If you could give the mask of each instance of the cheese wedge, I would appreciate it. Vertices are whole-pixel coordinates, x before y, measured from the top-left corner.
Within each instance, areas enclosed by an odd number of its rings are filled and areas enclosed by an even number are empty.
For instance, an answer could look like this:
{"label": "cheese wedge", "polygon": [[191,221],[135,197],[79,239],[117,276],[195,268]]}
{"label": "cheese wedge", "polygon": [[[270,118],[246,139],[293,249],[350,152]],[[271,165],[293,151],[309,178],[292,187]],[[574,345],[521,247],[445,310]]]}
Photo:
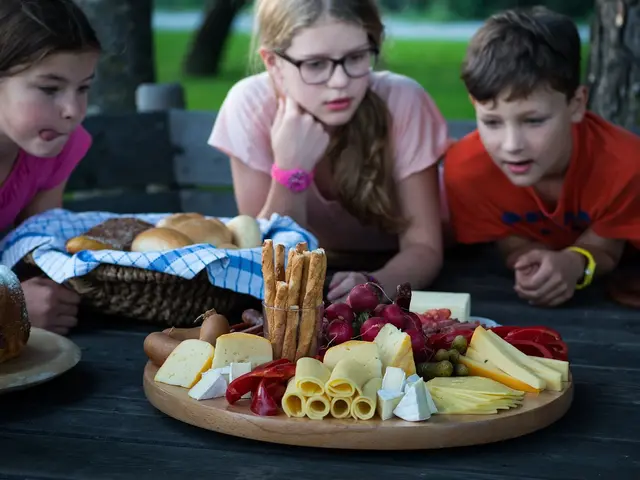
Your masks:
{"label": "cheese wedge", "polygon": [[[478,361],[470,356],[468,350],[466,354],[459,357],[459,363],[465,365],[469,371],[469,375],[490,378],[507,386],[517,390],[533,393],[539,393],[539,390],[507,374],[499,369],[489,362]],[[475,355],[473,351],[471,355]]]}
{"label": "cheese wedge", "polygon": [[351,416],[356,419],[367,420],[373,417],[376,413],[377,397],[377,392],[382,386],[382,378],[372,378],[364,385],[362,393],[354,398],[351,407]]}
{"label": "cheese wedge", "polygon": [[383,326],[375,337],[374,342],[378,347],[384,371],[389,367],[395,367],[402,368],[408,376],[416,372],[415,363],[411,346],[411,339],[408,334],[400,330],[391,323],[388,323]]}
{"label": "cheese wedge", "polygon": [[213,361],[213,368],[219,368],[227,366],[233,363],[251,363],[252,369],[262,364],[273,360],[273,352],[271,344],[268,340],[263,337],[256,335],[239,332],[235,332],[222,335],[216,340],[216,354]]}
{"label": "cheese wedge", "polygon": [[306,414],[310,419],[317,420],[321,420],[329,414],[330,410],[331,403],[328,397],[324,395],[316,395],[306,398],[305,408]]}
{"label": "cheese wedge", "polygon": [[530,357],[543,364],[557,371],[561,374],[561,378],[563,382],[569,382],[569,362],[561,360],[541,357],[530,356]]}
{"label": "cheese wedge", "polygon": [[474,331],[473,335],[469,343],[470,347],[497,367],[509,375],[523,382],[536,389],[541,390],[546,389],[546,381],[540,377],[527,366],[522,364],[519,360],[514,357],[512,351],[504,347],[505,341],[499,337],[490,335],[482,326],[478,326]]}
{"label": "cheese wedge", "polygon": [[296,388],[303,396],[322,395],[325,391],[325,385],[329,379],[331,374],[331,370],[319,360],[309,357],[301,357],[296,363]]}
{"label": "cheese wedge", "polygon": [[300,418],[305,416],[305,407],[306,399],[297,388],[295,378],[295,376],[289,380],[281,402],[282,409],[288,417]]}
{"label": "cheese wedge", "polygon": [[404,396],[404,392],[394,392],[382,390],[378,390],[377,395],[377,404],[376,409],[381,420],[388,420],[394,416],[393,412]]}
{"label": "cheese wedge", "polygon": [[451,317],[458,319],[459,322],[469,322],[471,307],[471,297],[469,293],[434,292],[432,291],[413,291],[410,304],[410,311],[418,313],[423,313],[428,310],[446,308],[451,311]]}
{"label": "cheese wedge", "polygon": [[193,387],[200,379],[203,373],[211,367],[214,356],[214,348],[210,343],[195,339],[189,339],[181,342],[171,353],[156,373],[154,380],[161,383],[189,388]]}
{"label": "cheese wedge", "polygon": [[399,403],[393,411],[393,414],[406,421],[422,421],[431,418],[431,411],[427,397],[427,390],[424,385],[424,381],[422,379],[407,386],[407,390]]}
{"label": "cheese wedge", "polygon": [[325,386],[325,392],[332,397],[352,397],[355,395],[361,395],[363,386],[369,379],[370,372],[360,363],[350,358],[345,358],[340,360],[332,371],[330,377]]}
{"label": "cheese wedge", "polygon": [[219,370],[210,370],[207,372],[203,373],[201,379],[189,390],[188,395],[196,400],[205,400],[215,398],[219,398],[225,396],[226,391],[228,384],[226,378],[221,374]]}
{"label": "cheese wedge", "polygon": [[349,416],[351,411],[352,398],[346,397],[333,397],[331,400],[330,410],[331,416],[338,419],[345,418]]}
{"label": "cheese wedge", "polygon": [[381,377],[383,373],[382,368],[382,364],[378,347],[375,343],[355,340],[351,340],[332,347],[327,350],[324,355],[323,362],[329,369],[333,369],[339,361],[345,358],[350,358],[364,365],[369,371],[369,378]]}
{"label": "cheese wedge", "polygon": [[506,341],[489,329],[487,334],[492,337],[502,350],[509,353],[515,359],[545,381],[547,390],[558,391],[562,391],[563,387],[562,382],[562,377],[561,373],[538,361],[536,357],[528,356],[517,348]]}

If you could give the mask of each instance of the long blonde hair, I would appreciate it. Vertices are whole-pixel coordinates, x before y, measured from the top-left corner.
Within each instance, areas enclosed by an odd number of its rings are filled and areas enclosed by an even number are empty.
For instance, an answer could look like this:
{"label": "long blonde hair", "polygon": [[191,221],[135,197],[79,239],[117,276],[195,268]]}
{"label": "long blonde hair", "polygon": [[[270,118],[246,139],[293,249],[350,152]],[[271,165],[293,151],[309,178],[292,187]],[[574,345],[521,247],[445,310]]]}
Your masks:
{"label": "long blonde hair", "polygon": [[[350,122],[336,129],[333,133],[325,155],[330,159],[332,173],[340,202],[347,211],[366,225],[374,225],[389,233],[398,233],[406,224],[399,213],[396,188],[393,172],[394,163],[390,113],[385,103],[376,93],[369,89]],[[374,46],[380,49],[383,39],[384,29],[375,0],[256,0],[254,33],[251,47],[254,54],[260,46],[270,50],[287,50],[293,38],[300,30],[311,26],[324,16],[359,25],[366,31]],[[347,162],[341,159],[347,154],[351,157]]]}

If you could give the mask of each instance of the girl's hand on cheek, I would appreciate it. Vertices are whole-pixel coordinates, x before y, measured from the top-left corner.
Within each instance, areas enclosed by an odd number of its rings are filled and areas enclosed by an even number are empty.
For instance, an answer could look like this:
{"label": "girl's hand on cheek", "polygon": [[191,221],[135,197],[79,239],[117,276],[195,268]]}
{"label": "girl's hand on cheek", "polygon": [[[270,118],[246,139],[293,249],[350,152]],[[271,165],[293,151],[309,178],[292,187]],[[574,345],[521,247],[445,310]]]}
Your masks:
{"label": "girl's hand on cheek", "polygon": [[321,123],[317,122],[311,115],[303,111],[300,107],[290,96],[279,99],[278,108],[274,122],[271,129],[271,141],[275,162],[282,170],[297,169],[302,169],[308,172],[313,171],[316,165],[324,154],[328,146],[330,137]]}

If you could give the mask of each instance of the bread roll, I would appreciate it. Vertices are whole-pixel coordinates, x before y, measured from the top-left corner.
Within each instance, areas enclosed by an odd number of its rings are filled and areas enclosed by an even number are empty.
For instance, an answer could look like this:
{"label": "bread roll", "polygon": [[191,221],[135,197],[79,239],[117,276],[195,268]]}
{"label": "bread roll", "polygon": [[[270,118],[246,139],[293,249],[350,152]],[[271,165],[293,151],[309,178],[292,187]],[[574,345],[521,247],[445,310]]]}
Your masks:
{"label": "bread roll", "polygon": [[233,233],[226,227],[224,223],[217,219],[210,218],[208,219],[191,219],[183,222],[174,228],[189,237],[195,245],[201,243],[210,244],[214,246],[233,243]]}
{"label": "bread roll", "polygon": [[155,227],[139,234],[134,240],[131,247],[131,252],[143,252],[171,250],[181,248],[195,243],[186,235],[180,232],[170,228],[160,227]]}
{"label": "bread roll", "polygon": [[20,283],[16,275],[11,269],[4,265],[0,265],[0,311],[2,312],[0,316],[0,364],[19,356],[24,349],[28,341],[30,334],[30,324],[23,291]]}
{"label": "bread roll", "polygon": [[226,226],[233,234],[233,238],[232,242],[240,248],[255,248],[262,245],[262,235],[258,221],[253,217],[246,215],[239,215],[228,222]]}
{"label": "bread roll", "polygon": [[106,220],[84,232],[82,235],[69,239],[66,244],[66,248],[69,253],[74,254],[84,250],[102,250],[106,249],[126,251],[130,249],[133,239],[142,232],[153,227],[150,223],[140,220],[134,217],[118,217]]}
{"label": "bread roll", "polygon": [[170,215],[164,218],[157,222],[155,226],[158,227],[180,229],[176,228],[182,223],[189,220],[196,219],[204,219],[205,217],[199,213],[192,212],[190,213],[178,213]]}

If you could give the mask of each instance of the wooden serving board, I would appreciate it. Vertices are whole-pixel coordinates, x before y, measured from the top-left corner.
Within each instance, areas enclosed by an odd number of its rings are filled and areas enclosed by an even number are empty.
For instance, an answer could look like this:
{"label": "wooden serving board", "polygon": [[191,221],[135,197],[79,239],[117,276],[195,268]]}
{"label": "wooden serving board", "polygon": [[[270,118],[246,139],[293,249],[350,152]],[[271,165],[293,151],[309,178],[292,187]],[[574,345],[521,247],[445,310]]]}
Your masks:
{"label": "wooden serving board", "polygon": [[546,427],[561,418],[570,407],[573,397],[573,382],[568,382],[563,392],[543,392],[537,395],[528,393],[521,407],[490,415],[433,415],[429,420],[422,422],[407,422],[400,419],[356,421],[352,419],[340,420],[327,417],[322,420],[313,420],[306,418],[289,418],[283,413],[274,417],[263,417],[255,415],[249,409],[250,400],[242,400],[230,407],[225,398],[199,401],[189,398],[187,389],[154,382],[154,376],[159,368],[148,361],[144,371],[143,385],[145,394],[152,405],[169,416],[195,426],[225,434],[267,442],[311,447],[370,450],[398,450],[433,449],[484,444],[521,436]]}
{"label": "wooden serving board", "polygon": [[31,387],[48,381],[60,375],[73,367],[80,361],[81,355],[80,347],[67,338],[46,330],[31,327],[30,337],[25,348],[19,356],[4,363],[0,363],[0,394]]}

